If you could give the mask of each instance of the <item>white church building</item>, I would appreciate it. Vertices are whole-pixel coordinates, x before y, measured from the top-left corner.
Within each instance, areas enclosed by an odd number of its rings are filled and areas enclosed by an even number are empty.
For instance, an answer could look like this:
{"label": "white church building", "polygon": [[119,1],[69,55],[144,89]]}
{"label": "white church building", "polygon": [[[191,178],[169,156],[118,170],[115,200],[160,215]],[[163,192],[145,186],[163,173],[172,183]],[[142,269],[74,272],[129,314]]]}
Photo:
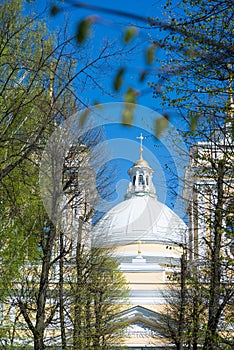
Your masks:
{"label": "white church building", "polygon": [[167,289],[170,276],[174,271],[180,267],[181,249],[178,247],[186,242],[187,226],[171,209],[157,199],[157,193],[152,179],[154,171],[142,155],[142,136],[141,134],[140,157],[128,171],[130,179],[125,199],[104,215],[97,225],[96,232],[100,232],[97,243],[104,246],[112,247],[119,261],[121,270],[124,274],[130,290],[129,305],[124,307],[121,315],[128,323],[124,344],[128,348],[133,350],[152,349],[165,349],[167,344],[165,339],[159,336],[155,328],[155,320],[158,314],[162,312],[166,302],[163,294]]}

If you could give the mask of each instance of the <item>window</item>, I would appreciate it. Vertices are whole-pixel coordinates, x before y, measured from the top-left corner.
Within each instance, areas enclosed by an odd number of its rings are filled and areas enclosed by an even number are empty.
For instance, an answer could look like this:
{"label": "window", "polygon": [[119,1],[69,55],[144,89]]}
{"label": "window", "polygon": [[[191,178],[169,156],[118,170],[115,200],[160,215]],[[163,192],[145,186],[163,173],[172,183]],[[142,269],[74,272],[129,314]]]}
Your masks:
{"label": "window", "polygon": [[233,257],[234,255],[234,208],[234,203],[233,199],[231,200],[230,200],[227,206],[226,211],[225,228],[226,234],[226,238],[228,246],[227,253],[228,251],[229,256]]}
{"label": "window", "polygon": [[139,185],[144,185],[144,182],[143,175],[139,175],[139,177],[138,181]]}
{"label": "window", "polygon": [[226,236],[228,240],[228,245],[229,251],[232,256],[234,256],[234,217],[232,214],[226,218]]}
{"label": "window", "polygon": [[234,215],[230,214],[226,219],[226,229],[227,235],[230,235],[232,237],[234,234]]}
{"label": "window", "polygon": [[231,255],[234,256],[234,240],[233,238],[229,244],[229,247]]}
{"label": "window", "polygon": [[133,185],[135,185],[136,180],[136,176],[133,176]]}

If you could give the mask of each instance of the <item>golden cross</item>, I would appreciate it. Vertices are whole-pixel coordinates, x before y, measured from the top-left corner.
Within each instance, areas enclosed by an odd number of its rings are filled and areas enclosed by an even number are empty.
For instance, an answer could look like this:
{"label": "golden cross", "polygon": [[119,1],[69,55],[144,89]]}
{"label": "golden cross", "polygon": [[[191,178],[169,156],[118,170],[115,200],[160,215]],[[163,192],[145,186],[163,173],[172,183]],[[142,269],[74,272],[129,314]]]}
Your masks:
{"label": "golden cross", "polygon": [[137,243],[138,243],[138,255],[141,255],[141,242],[139,239]]}
{"label": "golden cross", "polygon": [[140,139],[140,158],[142,161],[143,157],[142,158],[143,149],[142,142],[145,137],[142,136],[142,132],[139,137],[136,138],[139,139]]}

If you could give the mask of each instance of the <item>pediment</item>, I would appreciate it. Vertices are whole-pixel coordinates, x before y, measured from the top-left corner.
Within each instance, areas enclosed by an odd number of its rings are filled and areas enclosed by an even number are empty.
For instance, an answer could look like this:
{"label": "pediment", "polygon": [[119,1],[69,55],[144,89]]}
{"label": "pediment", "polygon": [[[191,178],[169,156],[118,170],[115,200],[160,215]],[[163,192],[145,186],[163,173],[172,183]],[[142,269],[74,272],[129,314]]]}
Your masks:
{"label": "pediment", "polygon": [[123,311],[121,313],[119,316],[125,320],[129,325],[129,327],[134,324],[135,326],[136,324],[135,328],[140,327],[149,327],[149,330],[153,330],[155,325],[155,321],[158,319],[159,315],[158,313],[154,311],[144,307],[138,305]]}
{"label": "pediment", "polygon": [[139,321],[134,321],[127,326],[125,330],[125,335],[132,338],[132,337],[137,338],[145,338],[154,337],[158,334],[154,328],[143,322]]}

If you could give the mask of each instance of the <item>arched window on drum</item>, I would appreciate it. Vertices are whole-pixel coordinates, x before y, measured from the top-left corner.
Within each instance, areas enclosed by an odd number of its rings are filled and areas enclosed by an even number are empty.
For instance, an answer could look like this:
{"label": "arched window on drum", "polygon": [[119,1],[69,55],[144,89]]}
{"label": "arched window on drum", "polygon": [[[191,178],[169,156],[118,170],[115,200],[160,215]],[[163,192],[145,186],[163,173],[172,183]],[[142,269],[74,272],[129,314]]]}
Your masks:
{"label": "arched window on drum", "polygon": [[140,185],[144,185],[145,183],[144,182],[144,178],[142,174],[140,174],[138,180],[138,184]]}

